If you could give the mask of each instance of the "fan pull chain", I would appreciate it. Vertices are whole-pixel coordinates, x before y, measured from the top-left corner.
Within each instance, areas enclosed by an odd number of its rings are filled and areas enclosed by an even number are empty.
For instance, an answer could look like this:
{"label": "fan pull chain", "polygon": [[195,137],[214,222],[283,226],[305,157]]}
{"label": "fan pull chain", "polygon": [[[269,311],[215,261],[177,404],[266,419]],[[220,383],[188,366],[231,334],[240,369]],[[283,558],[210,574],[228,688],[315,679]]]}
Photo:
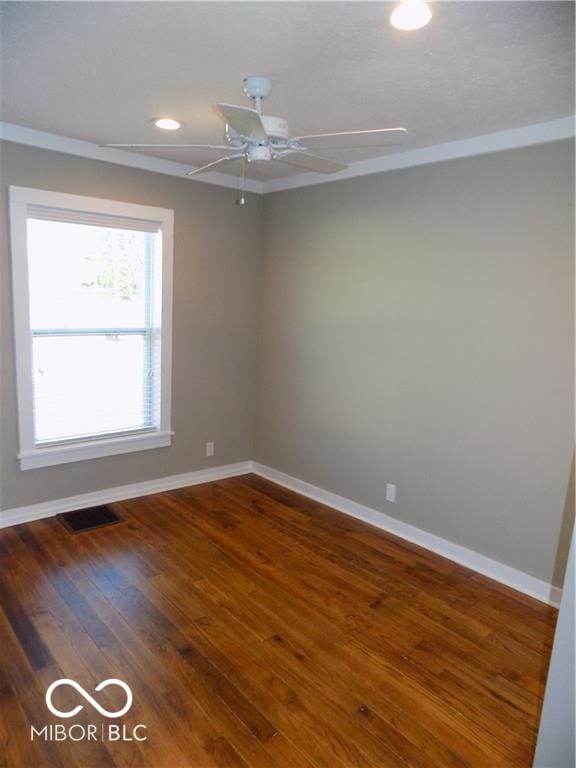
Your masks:
{"label": "fan pull chain", "polygon": [[236,200],[236,205],[241,206],[245,205],[245,197],[244,193],[245,189],[245,181],[246,159],[245,154],[242,160],[241,170],[240,183],[239,193]]}

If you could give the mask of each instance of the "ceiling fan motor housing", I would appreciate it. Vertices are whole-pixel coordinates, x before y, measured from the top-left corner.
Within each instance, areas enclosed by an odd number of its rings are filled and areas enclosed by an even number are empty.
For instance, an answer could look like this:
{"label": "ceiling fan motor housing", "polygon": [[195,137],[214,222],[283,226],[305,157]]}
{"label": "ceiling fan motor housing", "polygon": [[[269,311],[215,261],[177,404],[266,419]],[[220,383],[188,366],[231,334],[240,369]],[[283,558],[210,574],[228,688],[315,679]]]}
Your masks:
{"label": "ceiling fan motor housing", "polygon": [[272,156],[270,147],[266,145],[258,145],[254,146],[249,146],[247,150],[246,155],[248,162],[266,161],[270,160]]}

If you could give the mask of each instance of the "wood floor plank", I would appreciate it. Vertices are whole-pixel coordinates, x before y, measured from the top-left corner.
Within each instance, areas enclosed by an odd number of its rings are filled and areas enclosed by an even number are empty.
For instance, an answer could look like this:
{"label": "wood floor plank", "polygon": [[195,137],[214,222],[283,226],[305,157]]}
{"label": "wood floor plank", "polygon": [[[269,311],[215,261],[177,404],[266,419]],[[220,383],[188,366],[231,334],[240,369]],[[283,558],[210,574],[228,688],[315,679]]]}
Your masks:
{"label": "wood floor plank", "polygon": [[[157,653],[161,646],[156,637],[145,632],[139,633],[94,584],[89,577],[91,569],[90,551],[92,542],[84,541],[79,537],[71,540],[59,525],[50,521],[37,527],[36,534],[41,543],[51,547],[55,562],[64,567],[83,593],[88,596],[92,608],[113,634],[117,641],[101,649],[110,671],[104,678],[114,677],[130,682],[136,704],[130,713],[130,719],[146,725],[148,733],[156,731],[166,734],[160,745],[150,738],[142,748],[146,753],[142,765],[161,765],[165,763],[176,768],[187,768],[191,761],[200,768],[215,768],[216,763],[204,748],[204,742],[214,739],[218,734],[206,726],[203,714],[193,698],[189,697],[186,690],[180,690],[181,680],[179,676],[167,682],[162,657]],[[182,723],[195,722],[195,729],[182,728]],[[131,722],[127,716],[122,723]]]}
{"label": "wood floor plank", "polygon": [[[489,734],[496,748],[521,750],[523,746],[521,736],[512,729],[506,729],[496,717],[493,722],[493,733]],[[484,718],[484,713],[457,695],[461,691],[454,692],[454,687],[445,686],[446,689],[442,692],[452,706],[463,712],[464,715],[475,723],[482,722]],[[231,515],[228,515],[228,522],[224,530],[220,525],[218,520],[214,521],[216,532],[216,540],[222,540],[233,536],[236,541],[239,537],[238,526],[230,525]],[[413,628],[405,621],[407,625],[404,642],[408,648],[411,644],[410,632]],[[438,677],[435,681],[425,680],[428,687],[433,684],[437,691],[444,681]],[[269,575],[273,575],[274,559],[269,557],[264,565],[268,569]],[[381,642],[385,642],[386,638],[373,629],[372,634]],[[397,623],[394,633],[396,638],[403,630],[402,625]],[[201,529],[207,530],[206,521],[202,518]],[[316,607],[321,610],[324,606],[321,601]],[[361,634],[365,633],[366,629],[363,625],[360,630]],[[495,700],[488,703],[497,705],[501,703]],[[307,585],[309,586],[311,580],[307,577]],[[200,499],[201,504],[205,504],[205,499]],[[429,638],[434,635],[423,635]],[[222,505],[222,498],[218,502]],[[269,552],[274,553],[270,548]]]}
{"label": "wood floor plank", "polygon": [[38,670],[50,665],[53,661],[52,655],[42,640],[21,603],[18,595],[9,581],[9,574],[8,570],[1,570],[0,575],[0,604],[5,615],[19,641],[21,647],[33,668]]}
{"label": "wood floor plank", "polygon": [[[330,630],[316,632],[318,621],[303,628],[297,613],[292,612],[291,607],[274,601],[275,596],[267,592],[261,600],[257,592],[253,590],[256,605],[266,602],[272,605],[279,623],[279,632],[299,643],[306,644],[306,653],[297,656],[298,662],[306,662],[308,655],[313,662],[313,668],[303,667],[302,673],[312,681],[316,681],[328,688],[332,699],[337,700],[340,692],[343,708],[353,711],[362,707],[368,702],[387,716],[393,714],[395,727],[412,735],[418,734],[416,742],[421,748],[424,741],[430,754],[440,745],[433,745],[433,734],[442,724],[431,718],[427,729],[423,724],[425,713],[422,709],[422,697],[412,698],[408,707],[403,711],[397,709],[397,690],[386,697],[381,694],[382,682],[376,689],[368,682],[380,672],[373,667],[362,669],[362,655],[350,653],[350,645],[341,646],[331,641]],[[226,578],[231,595],[236,596],[231,587],[236,579],[227,573]],[[225,608],[235,613],[236,601],[232,601]],[[468,743],[465,753],[473,751],[473,745]],[[478,760],[478,764],[488,761],[486,755],[483,761]],[[451,765],[444,756],[444,764]],[[243,590],[249,591],[243,582]],[[274,668],[281,670],[277,663]]]}
{"label": "wood floor plank", "polygon": [[2,715],[0,719],[0,768],[7,768],[18,765],[25,765],[27,760],[33,759],[34,765],[39,767],[46,765],[46,755],[42,755],[41,747],[38,742],[33,742],[29,745],[23,740],[21,735],[28,730],[27,717],[20,701],[1,667],[0,668],[0,711]]}
{"label": "wood floor plank", "polygon": [[[528,768],[531,764],[557,612],[448,560],[251,474],[115,504],[123,523],[72,536],[53,518],[0,531],[0,767],[14,768],[314,768]],[[119,688],[93,692],[99,682],[112,677],[127,681],[134,695],[133,707],[118,721],[130,734],[138,723],[146,723],[147,741],[30,741],[30,724],[60,721],[45,708],[46,686],[60,677],[75,679],[104,706],[113,711],[121,699]],[[85,724],[103,717],[70,688],[58,693],[68,709],[81,702],[84,708],[70,722]]]}

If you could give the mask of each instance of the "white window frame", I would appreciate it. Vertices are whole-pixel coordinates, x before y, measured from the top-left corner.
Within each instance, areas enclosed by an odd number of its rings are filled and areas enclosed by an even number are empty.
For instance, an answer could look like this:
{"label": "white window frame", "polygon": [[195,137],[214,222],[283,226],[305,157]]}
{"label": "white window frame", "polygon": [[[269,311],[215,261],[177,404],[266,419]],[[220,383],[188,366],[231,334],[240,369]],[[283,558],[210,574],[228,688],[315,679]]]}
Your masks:
{"label": "white window frame", "polygon": [[[22,187],[11,186],[9,190],[14,324],[20,452],[18,456],[21,470],[25,470],[168,446],[172,442],[171,419],[172,300],[173,228],[174,214],[172,210],[143,205]],[[59,445],[56,441],[46,445],[36,445],[34,438],[33,399],[32,335],[30,323],[30,304],[28,270],[27,235],[28,206],[33,205],[145,220],[159,223],[162,236],[162,278],[160,400],[160,417],[158,427],[140,432],[64,441]]]}

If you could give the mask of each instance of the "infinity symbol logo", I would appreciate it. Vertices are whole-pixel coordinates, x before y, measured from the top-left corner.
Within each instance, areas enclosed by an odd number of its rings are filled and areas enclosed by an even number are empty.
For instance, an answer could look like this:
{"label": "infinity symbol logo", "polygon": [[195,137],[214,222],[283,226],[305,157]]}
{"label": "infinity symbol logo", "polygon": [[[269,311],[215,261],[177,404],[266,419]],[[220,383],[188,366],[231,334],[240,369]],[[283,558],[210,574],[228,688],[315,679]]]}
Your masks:
{"label": "infinity symbol logo", "polygon": [[63,678],[52,683],[47,690],[45,698],[48,709],[55,715],[61,718],[70,718],[74,716],[83,709],[83,705],[78,705],[68,712],[63,712],[55,707],[52,702],[52,693],[60,686],[67,685],[73,688],[102,715],[111,718],[118,718],[125,714],[131,707],[133,700],[132,692],[129,686],[121,680],[113,678],[105,680],[100,683],[96,686],[95,691],[98,692],[111,685],[116,685],[123,689],[126,694],[126,703],[121,709],[115,712],[111,712],[105,709],[81,686],[75,680]]}

